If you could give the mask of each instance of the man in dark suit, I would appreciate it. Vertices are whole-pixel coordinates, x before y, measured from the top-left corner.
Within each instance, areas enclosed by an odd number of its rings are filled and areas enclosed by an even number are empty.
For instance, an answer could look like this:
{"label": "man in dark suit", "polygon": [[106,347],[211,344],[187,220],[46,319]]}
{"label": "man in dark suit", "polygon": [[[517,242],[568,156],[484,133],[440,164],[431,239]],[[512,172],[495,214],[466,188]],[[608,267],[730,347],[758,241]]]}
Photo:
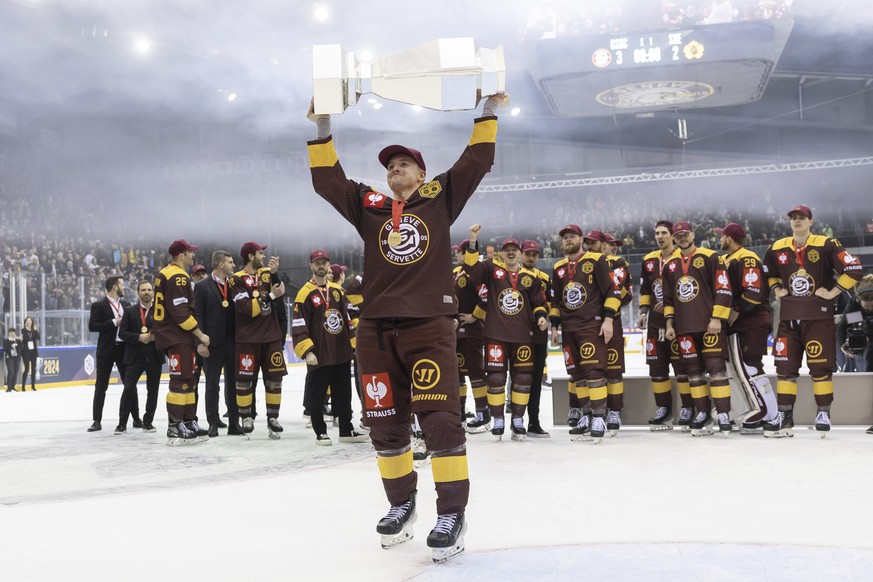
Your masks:
{"label": "man in dark suit", "polygon": [[119,423],[115,430],[115,435],[126,434],[128,416],[136,410],[135,404],[138,398],[137,385],[143,373],[146,372],[147,398],[142,427],[144,432],[156,432],[153,422],[156,410],[160,380],[165,357],[155,346],[153,331],[153,303],[154,291],[151,281],[142,281],[137,285],[138,304],[126,308],[119,329],[119,334],[125,345],[123,362],[126,367],[124,375],[124,388],[121,399],[119,415]]}
{"label": "man in dark suit", "polygon": [[[228,277],[234,273],[235,266],[232,255],[225,251],[219,250],[212,254],[212,274],[196,284],[194,290],[195,316],[201,327],[210,339],[210,346],[198,345],[197,351],[204,359],[205,381],[205,398],[206,414],[209,425],[208,433],[210,437],[219,436],[218,429],[228,427],[228,435],[244,435],[239,425],[239,416],[236,398],[236,354],[234,337],[235,329],[235,312],[229,296]],[[219,410],[220,389],[219,380],[223,370],[225,381],[224,401],[227,408],[229,427],[222,422]]]}
{"label": "man in dark suit", "polygon": [[[100,431],[105,397],[113,365],[116,366],[122,379],[125,373],[124,354],[124,344],[118,334],[124,309],[131,304],[123,299],[124,281],[120,275],[112,275],[105,280],[106,297],[91,304],[89,322],[89,332],[99,332],[96,353],[96,371],[95,390],[92,409],[93,424],[88,428],[88,432]],[[134,399],[131,410],[134,420],[132,425],[136,428],[142,428],[142,423],[138,411],[138,399]]]}

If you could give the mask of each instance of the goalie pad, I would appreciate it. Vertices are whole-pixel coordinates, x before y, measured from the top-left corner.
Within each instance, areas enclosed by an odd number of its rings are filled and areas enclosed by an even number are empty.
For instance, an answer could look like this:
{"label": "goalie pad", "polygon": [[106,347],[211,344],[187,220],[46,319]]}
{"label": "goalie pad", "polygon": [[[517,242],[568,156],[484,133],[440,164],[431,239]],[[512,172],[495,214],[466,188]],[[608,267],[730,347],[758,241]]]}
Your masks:
{"label": "goalie pad", "polygon": [[728,350],[727,371],[731,389],[731,407],[730,418],[739,425],[750,418],[759,414],[764,407],[764,399],[759,393],[756,383],[758,379],[755,375],[756,371],[745,364],[742,358],[742,348],[740,344],[738,334],[731,334],[728,338]]}

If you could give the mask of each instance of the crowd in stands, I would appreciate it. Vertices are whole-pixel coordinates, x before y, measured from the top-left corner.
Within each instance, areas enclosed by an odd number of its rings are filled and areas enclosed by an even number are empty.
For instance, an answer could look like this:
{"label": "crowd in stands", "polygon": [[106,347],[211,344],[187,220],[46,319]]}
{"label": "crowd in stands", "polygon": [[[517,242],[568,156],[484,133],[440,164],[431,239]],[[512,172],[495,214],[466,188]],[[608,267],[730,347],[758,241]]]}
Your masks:
{"label": "crowd in stands", "polygon": [[[713,229],[730,221],[742,223],[750,235],[749,247],[763,247],[790,232],[784,209],[810,198],[798,197],[796,184],[810,182],[811,174],[794,177],[776,176],[784,187],[773,187],[774,194],[756,182],[739,183],[735,193],[711,192],[711,184],[701,181],[642,183],[625,190],[615,186],[480,194],[472,198],[453,233],[463,239],[467,219],[485,224],[487,244],[497,245],[506,236],[537,240],[543,249],[543,268],[563,255],[557,230],[568,222],[578,223],[584,230],[597,229],[614,234],[623,240],[622,254],[638,257],[654,249],[651,227],[660,218],[689,220],[695,228],[698,245],[717,249],[719,240]],[[9,311],[9,277],[15,273],[28,273],[27,310],[87,310],[92,302],[103,296],[103,283],[109,274],[121,273],[125,278],[128,299],[134,300],[137,282],[151,278],[166,263],[166,240],[146,240],[143,229],[131,229],[122,222],[109,229],[100,194],[87,199],[81,193],[89,184],[73,185],[69,195],[57,195],[58,187],[41,173],[19,165],[9,166],[0,155],[0,305],[5,313]],[[815,232],[838,236],[849,246],[861,246],[864,240],[855,235],[866,230],[873,217],[857,210],[863,205],[863,193],[816,178],[811,182],[819,200],[829,200],[838,195],[842,203],[816,212]],[[327,242],[330,252],[347,258],[346,262],[353,272],[362,270],[359,239],[347,228],[349,236]],[[290,294],[309,277],[305,258],[283,254],[283,273]],[[43,335],[47,343],[69,343],[77,340],[77,333],[66,328],[67,341],[48,328]],[[206,244],[197,252],[197,261],[208,267],[212,249]],[[269,241],[274,247],[294,248],[294,241]],[[708,204],[704,198],[720,202]]]}

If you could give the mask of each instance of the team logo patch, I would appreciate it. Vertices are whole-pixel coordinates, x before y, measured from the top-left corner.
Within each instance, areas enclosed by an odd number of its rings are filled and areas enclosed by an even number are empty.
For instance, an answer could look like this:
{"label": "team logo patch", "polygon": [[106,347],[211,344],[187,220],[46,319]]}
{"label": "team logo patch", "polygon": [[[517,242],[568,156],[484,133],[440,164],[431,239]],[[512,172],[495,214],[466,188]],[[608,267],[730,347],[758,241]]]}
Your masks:
{"label": "team logo patch", "polygon": [[695,257],[695,258],[692,262],[693,267],[699,269],[704,267],[705,261],[703,257],[697,256],[699,257]]}
{"label": "team logo patch", "polygon": [[773,353],[774,357],[781,358],[788,358],[788,341],[787,337],[777,337],[774,343],[773,349]]}
{"label": "team logo patch", "polygon": [[519,346],[516,353],[517,360],[520,362],[526,362],[530,360],[532,355],[532,351],[530,347],[526,346]]}
{"label": "team logo patch", "polygon": [[720,271],[716,278],[716,290],[725,290],[730,291],[731,287],[728,275],[725,271]]}
{"label": "team logo patch", "polygon": [[533,282],[532,278],[530,276],[524,275],[526,276],[523,276],[520,282],[521,286],[525,288],[528,288],[532,286]]}
{"label": "team logo patch", "polygon": [[586,360],[591,358],[595,355],[596,349],[593,343],[589,342],[586,342],[579,348],[581,359]]}
{"label": "team logo patch", "polygon": [[372,191],[366,194],[364,198],[363,204],[364,208],[382,208],[387,198],[384,194]]}
{"label": "team logo patch", "polygon": [[267,284],[271,283],[270,282],[270,273],[266,271],[261,275],[260,279],[262,283]]}
{"label": "team logo patch", "polygon": [[657,348],[656,341],[652,338],[648,338],[646,342],[646,352],[647,356],[655,356],[657,353]]}
{"label": "team logo patch", "polygon": [[817,250],[813,249],[811,249],[807,255],[807,257],[811,263],[815,263],[819,261],[820,259],[820,254]]}
{"label": "team logo patch", "polygon": [[330,333],[335,335],[340,333],[343,328],[343,318],[341,313],[337,309],[331,308],[325,311],[325,318],[323,324],[324,329]]}
{"label": "team logo patch", "polygon": [[838,255],[839,258],[845,266],[851,266],[858,265],[858,260],[852,255],[847,251],[843,250]]}
{"label": "team logo patch", "polygon": [[180,354],[176,353],[170,353],[168,359],[168,363],[169,371],[170,375],[181,375],[181,365]]}
{"label": "team logo patch", "polygon": [[742,273],[743,286],[748,289],[760,289],[761,278],[759,274],[757,269],[753,268],[744,269]]}
{"label": "team logo patch", "polygon": [[607,365],[615,365],[619,359],[619,355],[617,350],[611,348],[607,350]]}
{"label": "team logo patch", "polygon": [[487,358],[489,363],[503,363],[505,359],[505,354],[503,348],[498,344],[488,344],[487,354]]}
{"label": "team logo patch", "polygon": [[658,278],[653,282],[652,287],[652,291],[655,298],[656,302],[663,302],[663,294],[662,279]]}
{"label": "team logo patch", "polygon": [[244,353],[240,353],[238,357],[239,359],[239,372],[243,375],[252,376],[254,372],[254,364],[255,362],[253,354]]}
{"label": "team logo patch", "polygon": [[815,289],[815,283],[805,270],[800,270],[790,275],[788,283],[792,296],[803,297],[812,295]]}
{"label": "team logo patch", "polygon": [[477,292],[478,296],[484,301],[487,301],[489,294],[488,295],[488,290],[486,285],[483,284],[478,287]]}
{"label": "team logo patch", "polygon": [[515,290],[510,288],[506,288],[499,293],[498,300],[498,307],[502,313],[512,316],[517,314],[523,309],[525,304],[522,294]]}
{"label": "team logo patch", "polygon": [[279,368],[285,366],[285,361],[282,352],[276,351],[271,354],[270,359],[272,366]]}
{"label": "team logo patch", "polygon": [[413,386],[420,390],[428,390],[436,386],[440,379],[441,375],[439,366],[432,360],[426,359],[416,361],[412,369],[412,376]]}
{"label": "team logo patch", "polygon": [[652,261],[647,261],[646,264],[646,270],[649,272],[653,272],[655,268],[654,262]]}
{"label": "team logo patch", "polygon": [[821,356],[823,351],[822,344],[818,341],[814,340],[807,343],[805,349],[808,358],[817,358]]}
{"label": "team logo patch", "polygon": [[703,337],[703,342],[705,347],[710,348],[715,346],[718,344],[719,336],[716,334],[705,333]]}
{"label": "team logo patch", "polygon": [[564,278],[566,271],[564,268],[559,268],[556,272],[557,279],[558,278]]}
{"label": "team logo patch", "polygon": [[678,339],[675,339],[671,341],[670,346],[671,355],[678,356],[680,351]]}
{"label": "team logo patch", "polygon": [[565,366],[568,370],[573,368],[574,366],[572,355],[572,352],[566,346],[563,351],[564,359]]}
{"label": "team logo patch", "polygon": [[617,289],[621,287],[625,279],[626,273],[625,269],[622,267],[618,267],[613,272],[613,279],[614,287]]}
{"label": "team logo patch", "polygon": [[463,354],[461,353],[456,353],[459,368],[464,369],[465,367],[465,358]]}
{"label": "team logo patch", "polygon": [[340,295],[338,291],[336,290],[334,290],[332,294],[334,301],[338,303],[340,300]]}
{"label": "team logo patch", "polygon": [[366,382],[365,391],[365,406],[368,411],[390,408],[394,408],[393,393],[389,376],[387,372],[372,374],[364,374],[362,379]]}
{"label": "team logo patch", "polygon": [[677,267],[675,262],[671,262],[668,267],[668,268],[671,272],[675,272]]}
{"label": "team logo patch", "polygon": [[583,273],[588,274],[592,273],[594,269],[594,264],[590,262],[586,262],[582,265],[581,269]]}
{"label": "team logo patch", "polygon": [[685,302],[690,302],[697,297],[699,290],[699,286],[696,280],[692,277],[686,275],[680,278],[677,283],[677,296],[680,301]]}
{"label": "team logo patch", "polygon": [[563,288],[563,302],[565,307],[570,310],[574,310],[578,309],[584,305],[587,299],[587,292],[583,286],[575,282],[570,282]]}
{"label": "team logo patch", "polygon": [[501,280],[505,278],[506,272],[502,269],[498,268],[494,270],[493,275],[495,279],[497,279]]}
{"label": "team logo patch", "polygon": [[678,339],[678,346],[681,353],[683,357],[688,356],[692,356],[696,354],[696,348],[690,336],[680,336]]}
{"label": "team logo patch", "polygon": [[782,252],[784,253],[779,253],[777,256],[777,260],[780,265],[784,265],[788,264],[788,257],[787,253]]}
{"label": "team logo patch", "polygon": [[314,294],[310,297],[312,297],[312,302],[314,306],[319,307],[323,302],[323,300],[320,295]]}
{"label": "team logo patch", "polygon": [[441,184],[437,181],[430,181],[420,187],[418,191],[420,195],[425,198],[433,198],[437,196],[441,191]]}
{"label": "team logo patch", "polygon": [[384,258],[391,263],[398,265],[407,265],[417,261],[426,254],[429,246],[429,232],[425,223],[417,216],[410,214],[402,214],[398,231],[400,235],[400,242],[395,246],[389,245],[388,238],[393,230],[392,219],[387,220],[379,231],[379,247]]}
{"label": "team logo patch", "polygon": [[461,288],[465,287],[467,283],[467,278],[463,276],[462,276],[457,279],[457,286]]}

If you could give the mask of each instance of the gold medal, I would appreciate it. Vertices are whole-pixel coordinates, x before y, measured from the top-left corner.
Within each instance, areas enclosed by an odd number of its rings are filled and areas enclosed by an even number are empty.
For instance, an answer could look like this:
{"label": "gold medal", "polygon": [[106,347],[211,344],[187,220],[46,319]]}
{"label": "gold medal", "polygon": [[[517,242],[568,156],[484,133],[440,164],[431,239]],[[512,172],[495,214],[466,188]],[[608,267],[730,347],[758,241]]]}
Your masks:
{"label": "gold medal", "polygon": [[227,308],[229,304],[227,300],[223,300],[222,303],[222,307]]}
{"label": "gold medal", "polygon": [[148,328],[146,326],[142,326],[141,328],[141,332],[143,333],[147,333],[148,332]]}
{"label": "gold medal", "polygon": [[797,276],[801,277],[805,277],[807,276],[807,272],[805,269],[801,268],[796,273]]}
{"label": "gold medal", "polygon": [[254,298],[258,298],[260,295],[259,291],[258,290],[254,290],[252,293],[252,295]]}
{"label": "gold medal", "polygon": [[400,245],[402,241],[402,237],[398,231],[393,231],[389,233],[387,238],[389,246],[396,247]]}

